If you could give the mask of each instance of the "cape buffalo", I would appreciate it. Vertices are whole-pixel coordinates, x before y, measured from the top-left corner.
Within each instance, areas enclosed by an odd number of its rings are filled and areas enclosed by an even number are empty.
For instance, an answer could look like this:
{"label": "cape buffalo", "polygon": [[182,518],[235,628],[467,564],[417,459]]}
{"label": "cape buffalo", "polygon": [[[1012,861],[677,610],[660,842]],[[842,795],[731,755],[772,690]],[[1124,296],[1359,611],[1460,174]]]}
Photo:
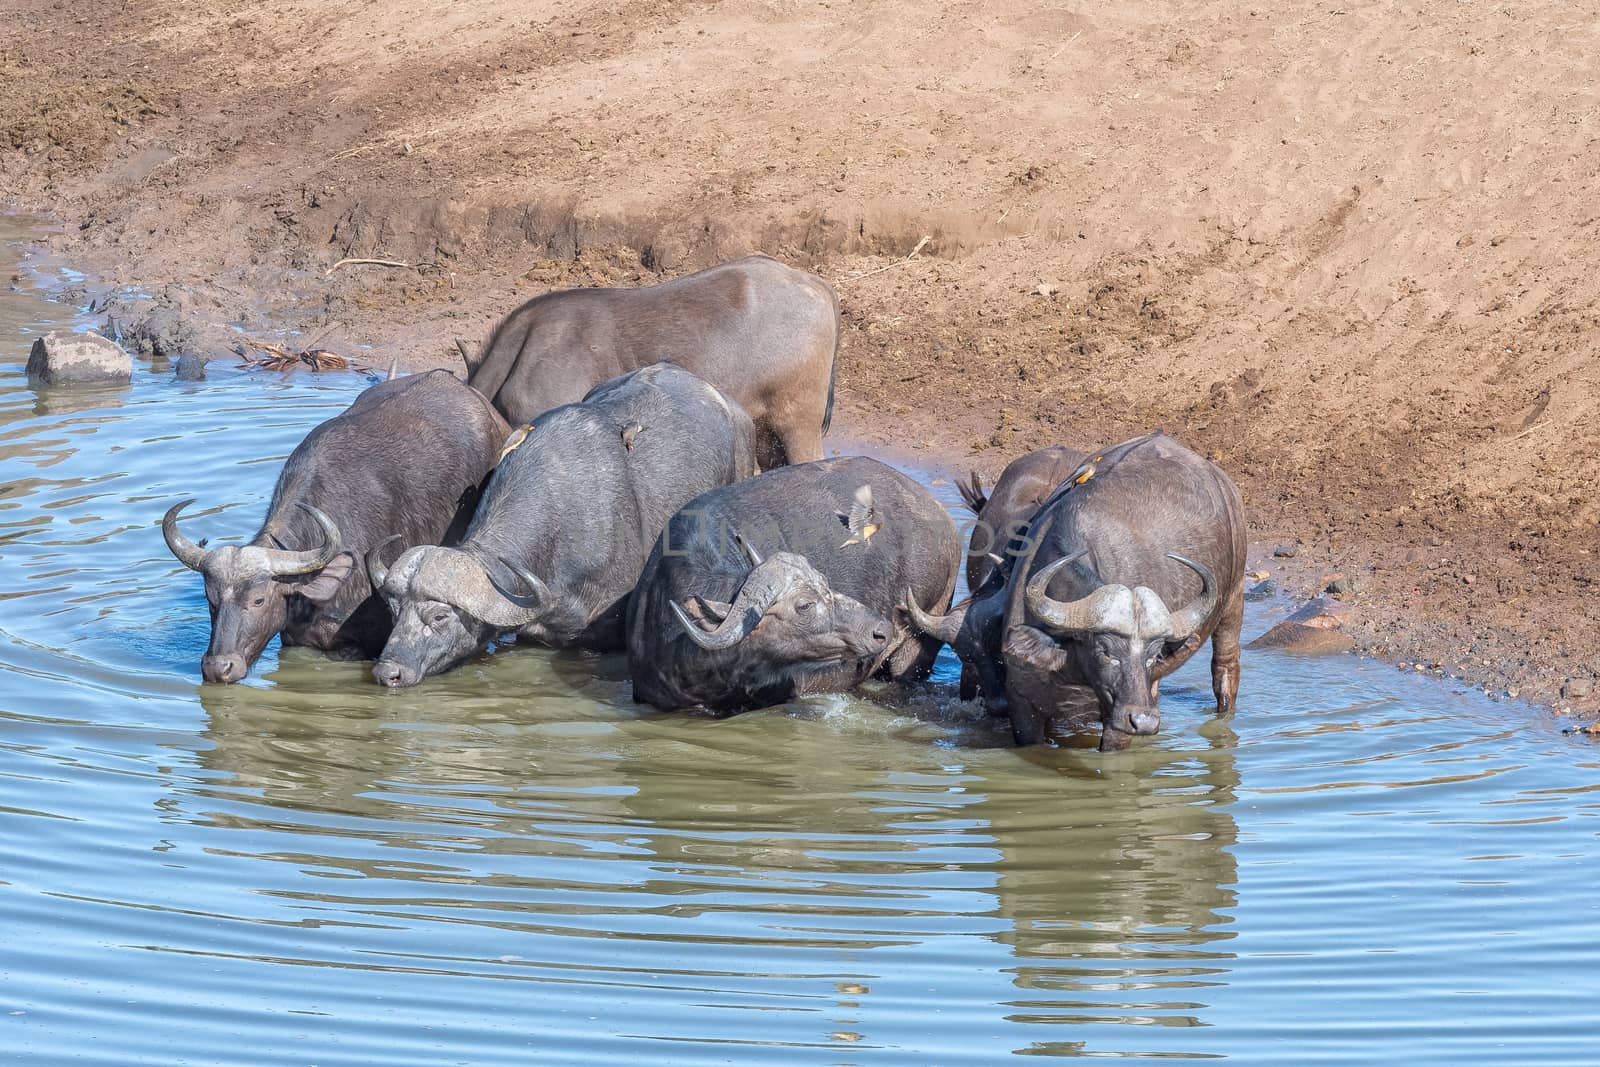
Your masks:
{"label": "cape buffalo", "polygon": [[656,285],[631,289],[593,288],[550,292],[527,302],[497,323],[476,360],[469,360],[470,383],[491,399],[513,424],[525,423],[548,409],[578,400],[590,386],[657,361],[674,362],[711,383],[749,412],[758,430],[757,457],[763,469],[819,459],[832,414],[835,359],[840,335],[837,295],[824,280],[757,254]]}
{"label": "cape buffalo", "polygon": [[480,394],[443,370],[381,382],[363,391],[345,411],[312,430],[285,462],[262,528],[248,544],[207,549],[189,540],[177,528],[178,515],[192,500],[173,505],[161,522],[168,548],[186,566],[202,573],[211,617],[211,640],[200,667],[206,681],[235,682],[243,678],[273,636],[282,632],[284,646],[305,645],[348,657],[372,658],[388,639],[391,617],[357,560],[376,543],[397,538],[405,546],[435,543],[461,531],[476,502],[478,488],[493,465],[510,428]]}
{"label": "cape buffalo", "polygon": [[1041,503],[1077,469],[1087,454],[1058,444],[1028,453],[1010,462],[987,495],[976,471],[972,472],[967,483],[956,483],[963,499],[976,518],[969,540],[966,566],[969,595],[965,603],[966,609],[945,625],[931,620],[916,604],[907,605],[917,626],[949,643],[962,661],[960,699],[971,700],[982,691],[993,710],[1003,709],[1003,686],[993,669],[999,658],[1000,624],[1004,611],[1004,598],[993,595],[1001,588],[1007,553],[1013,551]]}
{"label": "cape buffalo", "polygon": [[909,588],[921,603],[939,611],[950,602],[960,566],[960,541],[952,519],[926,489],[875,459],[852,457],[785,467],[696,498],[672,519],[651,554],[635,592],[628,619],[628,647],[635,699],[666,709],[697,707],[731,711],[785,702],[798,694],[846,689],[875,671],[897,680],[925,675],[941,643],[914,631],[899,606],[901,591]]}
{"label": "cape buffalo", "polygon": [[970,635],[974,628],[962,616],[976,612],[986,620],[1004,603],[998,628],[978,642],[967,636],[966,650],[978,657],[999,646],[1000,662],[988,664],[987,686],[1003,673],[1004,703],[1019,744],[1043,740],[1049,720],[1061,717],[1083,687],[1093,692],[1102,724],[1101,750],[1125,748],[1131,736],[1155,733],[1160,723],[1156,700],[1159,679],[1181,666],[1209,637],[1213,642],[1212,675],[1219,713],[1231,712],[1237,692],[1245,539],[1242,505],[1237,489],[1220,469],[1158,431],[1089,456],[1040,507],[1021,541],[1027,554],[1009,557],[983,599],[944,617],[923,616],[930,630],[947,636]]}
{"label": "cape buffalo", "polygon": [[957,482],[957,489],[976,519],[969,542],[966,566],[969,592],[981,588],[995,566],[994,556],[1004,556],[1009,543],[1023,532],[1040,505],[1080,466],[1088,454],[1068,446],[1053,445],[1024,454],[1008,464],[990,491],[986,494],[976,470],[971,473],[967,482]]}
{"label": "cape buffalo", "polygon": [[659,363],[601,384],[579,402],[548,411],[514,435],[459,546],[412,548],[385,569],[378,551],[369,555],[369,566],[395,616],[395,628],[372,673],[385,686],[406,686],[457,665],[509,630],[548,646],[608,650],[622,647],[625,604],[652,544],[673,512],[701,492],[750,476],[754,471],[754,430],[747,414],[689,371]]}

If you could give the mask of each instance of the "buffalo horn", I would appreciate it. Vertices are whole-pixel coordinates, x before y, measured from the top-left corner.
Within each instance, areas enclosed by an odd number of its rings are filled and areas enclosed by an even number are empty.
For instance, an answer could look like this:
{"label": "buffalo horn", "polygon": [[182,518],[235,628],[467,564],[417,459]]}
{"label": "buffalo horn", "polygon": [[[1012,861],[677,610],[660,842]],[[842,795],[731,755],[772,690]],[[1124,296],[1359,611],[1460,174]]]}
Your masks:
{"label": "buffalo horn", "polygon": [[192,498],[175,504],[165,514],[162,520],[162,529],[165,541],[173,555],[188,568],[197,571],[203,571],[208,551],[190,540],[179,531],[176,518],[183,509],[194,502]]}
{"label": "buffalo horn", "polygon": [[389,537],[371,548],[365,555],[365,560],[370,584],[374,591],[381,589],[387,576],[388,568],[382,561],[382,550],[391,543],[400,539],[401,535],[397,534]]}
{"label": "buffalo horn", "polygon": [[1173,638],[1180,640],[1186,639],[1197,631],[1214,610],[1219,599],[1214,574],[1203,565],[1174,553],[1167,553],[1169,557],[1187,566],[1201,576],[1202,590],[1197,598],[1172,615]]}
{"label": "buffalo horn", "polygon": [[769,575],[766,581],[752,581],[753,573],[741,587],[721,624],[714,631],[706,631],[691,618],[678,603],[669,600],[669,606],[687,634],[700,647],[714,651],[730,648],[745,638],[755,627],[764,613],[782,595],[782,587],[774,583]]}
{"label": "buffalo horn", "polygon": [[1046,592],[1049,583],[1056,573],[1088,553],[1086,549],[1056,560],[1035,573],[1026,585],[1025,599],[1028,610],[1053,630],[1070,632],[1085,630],[1091,628],[1098,590],[1076,601],[1065,602],[1049,597]]}
{"label": "buffalo horn", "polygon": [[958,605],[945,615],[933,615],[921,608],[912,590],[908,588],[904,592],[903,603],[914,625],[920,630],[948,644],[954,643],[960,630],[969,604]]}
{"label": "buffalo horn", "polygon": [[553,596],[547,585],[540,579],[524,568],[501,559],[496,560],[499,565],[517,576],[531,592],[524,594],[513,593],[503,585],[495,572],[500,568],[486,567],[485,574],[494,591],[509,604],[525,613],[526,617],[513,625],[525,625],[541,614],[552,602]]}
{"label": "buffalo horn", "polygon": [[281,577],[313,573],[326,567],[342,550],[340,533],[336,525],[324,512],[313,506],[301,503],[300,507],[312,516],[321,530],[324,542],[318,548],[302,551],[268,549],[268,568],[273,575]]}
{"label": "buffalo horn", "polygon": [[735,539],[743,554],[752,569],[761,565],[763,558],[750,542],[741,534],[735,533]]}

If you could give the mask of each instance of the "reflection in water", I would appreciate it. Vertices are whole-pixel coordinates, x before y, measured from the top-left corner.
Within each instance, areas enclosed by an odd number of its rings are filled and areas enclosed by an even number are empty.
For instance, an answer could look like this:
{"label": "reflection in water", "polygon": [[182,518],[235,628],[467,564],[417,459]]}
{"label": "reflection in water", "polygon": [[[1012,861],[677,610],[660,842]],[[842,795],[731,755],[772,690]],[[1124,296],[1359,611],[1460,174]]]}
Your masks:
{"label": "reflection in water", "polygon": [[[740,1040],[787,1046],[916,1047],[924,1017],[910,1003],[1010,1027],[1194,1023],[1228,955],[1215,949],[1233,902],[1232,739],[1223,725],[1199,749],[1134,751],[1109,770],[1097,754],[1042,754],[1032,763],[987,743],[991,729],[963,706],[942,718],[929,706],[908,714],[835,698],[723,720],[658,715],[630,704],[622,660],[514,648],[412,690],[391,693],[366,683],[358,665],[288,655],[262,687],[204,687],[203,783],[170,802],[172,817],[271,841],[272,848],[234,856],[318,875],[307,889],[260,892],[353,928],[376,921],[453,929],[449,973],[631,987],[658,998],[697,997],[698,1013],[660,1011],[633,1037],[668,1043],[718,1041],[722,1015],[743,1035],[752,1006],[771,1013]],[[441,954],[388,945],[385,966],[436,975]],[[1007,1045],[1046,1052],[1059,1041],[1017,1038]],[[338,956],[299,959],[300,964],[339,966]]]}
{"label": "reflection in water", "polygon": [[57,311],[0,294],[0,910],[7,918],[0,983],[6,1049],[26,1062],[415,1064],[992,1063],[1013,1055],[1225,1058],[1263,1063],[1589,1063],[1595,1034],[1587,981],[1600,957],[1594,908],[1596,761],[1539,721],[1506,726],[1508,711],[1356,659],[1247,658],[1245,699],[1235,720],[1214,720],[1204,668],[1182,671],[1163,688],[1163,735],[1124,753],[1011,749],[1005,727],[953,698],[956,669],[947,656],[932,688],[827,697],[723,720],[657,713],[632,703],[622,659],[509,646],[407,691],[376,687],[363,666],[291,649],[242,686],[199,687],[196,666],[208,632],[200,584],[166,553],[155,519],[183,495],[237,510],[241,530],[263,511],[280,461],[311,425],[346,405],[360,378],[228,376],[190,385],[140,369],[130,388],[66,412],[43,409],[18,372],[27,342]]}
{"label": "reflection in water", "polygon": [[[1239,780],[1232,755],[1238,738],[1224,721],[1206,729],[1202,748],[1141,748],[1125,760],[1107,761],[1074,753],[1061,772],[1071,779],[1071,793],[1059,807],[1036,808],[1029,792],[992,797],[975,810],[982,815],[994,804],[1016,813],[1008,821],[999,813],[991,821],[1009,823],[997,887],[1000,909],[1011,927],[1000,938],[1017,950],[1016,983],[1028,999],[1015,1005],[1019,1021],[1065,1024],[1138,1023],[1172,1026],[1203,1026],[1209,988],[1225,983],[1233,953],[1227,950],[1229,913],[1235,906],[1237,828],[1230,812]],[[1082,1041],[1035,1046],[1033,1051],[1079,1049]]]}

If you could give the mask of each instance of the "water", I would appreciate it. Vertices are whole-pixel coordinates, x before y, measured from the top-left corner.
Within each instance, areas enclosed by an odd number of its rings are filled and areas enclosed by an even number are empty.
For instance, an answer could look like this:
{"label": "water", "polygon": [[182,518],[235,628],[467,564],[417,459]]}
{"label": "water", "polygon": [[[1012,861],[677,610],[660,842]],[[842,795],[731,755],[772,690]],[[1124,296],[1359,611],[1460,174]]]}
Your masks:
{"label": "water", "polygon": [[361,379],[230,375],[191,385],[140,369],[130,390],[37,399],[19,372],[30,336],[71,311],[21,294],[0,294],[0,1046],[7,1061],[32,1064],[985,1064],[1014,1056],[1215,1058],[1244,1063],[1594,1064],[1598,849],[1596,749],[1561,737],[1546,717],[1363,661],[1246,654],[1238,716],[1215,722],[1202,660],[1163,687],[1164,733],[1126,753],[1016,750],[972,708],[955,702],[953,664],[923,693],[823,699],[720,721],[648,713],[630,703],[622,661],[507,648],[411,691],[381,691],[359,665],[270,650],[245,686],[198,685],[207,618],[199,581],[168,556],[154,522],[173,500],[200,497],[191,533],[221,539],[253,533],[282,459],[309,427],[345,405]]}

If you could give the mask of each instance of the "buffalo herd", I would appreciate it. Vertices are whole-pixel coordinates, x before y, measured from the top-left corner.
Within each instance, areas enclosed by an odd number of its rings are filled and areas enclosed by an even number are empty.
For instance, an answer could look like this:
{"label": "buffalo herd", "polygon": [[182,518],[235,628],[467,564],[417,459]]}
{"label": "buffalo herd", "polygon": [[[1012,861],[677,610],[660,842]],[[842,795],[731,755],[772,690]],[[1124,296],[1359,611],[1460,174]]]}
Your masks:
{"label": "buffalo herd", "polygon": [[[961,695],[1010,720],[1017,743],[1033,744],[1097,718],[1103,751],[1159,729],[1158,684],[1209,640],[1217,712],[1231,712],[1238,688],[1245,540],[1241,495],[1220,468],[1159,431],[1092,452],[1054,445],[1016,458],[987,493],[975,474],[959,490],[973,516],[966,544],[953,518],[923,485],[873,458],[822,456],[833,404],[840,327],[838,299],[825,280],[754,255],[653,287],[554,291],[523,304],[498,323],[462,381],[443,369],[376,383],[308,435],[284,464],[262,527],[247,544],[206,548],[179,531],[180,502],[161,521],[171,553],[203,576],[212,634],[200,668],[206,682],[239,682],[272,638],[374,663],[376,682],[405,687],[461,664],[507,634],[548,647],[627,652],[635,699],[661,708],[731,712],[783,703],[803,694],[846,690],[871,677],[915,683],[948,644],[962,661]],[[969,596],[952,605],[964,558]]]}

